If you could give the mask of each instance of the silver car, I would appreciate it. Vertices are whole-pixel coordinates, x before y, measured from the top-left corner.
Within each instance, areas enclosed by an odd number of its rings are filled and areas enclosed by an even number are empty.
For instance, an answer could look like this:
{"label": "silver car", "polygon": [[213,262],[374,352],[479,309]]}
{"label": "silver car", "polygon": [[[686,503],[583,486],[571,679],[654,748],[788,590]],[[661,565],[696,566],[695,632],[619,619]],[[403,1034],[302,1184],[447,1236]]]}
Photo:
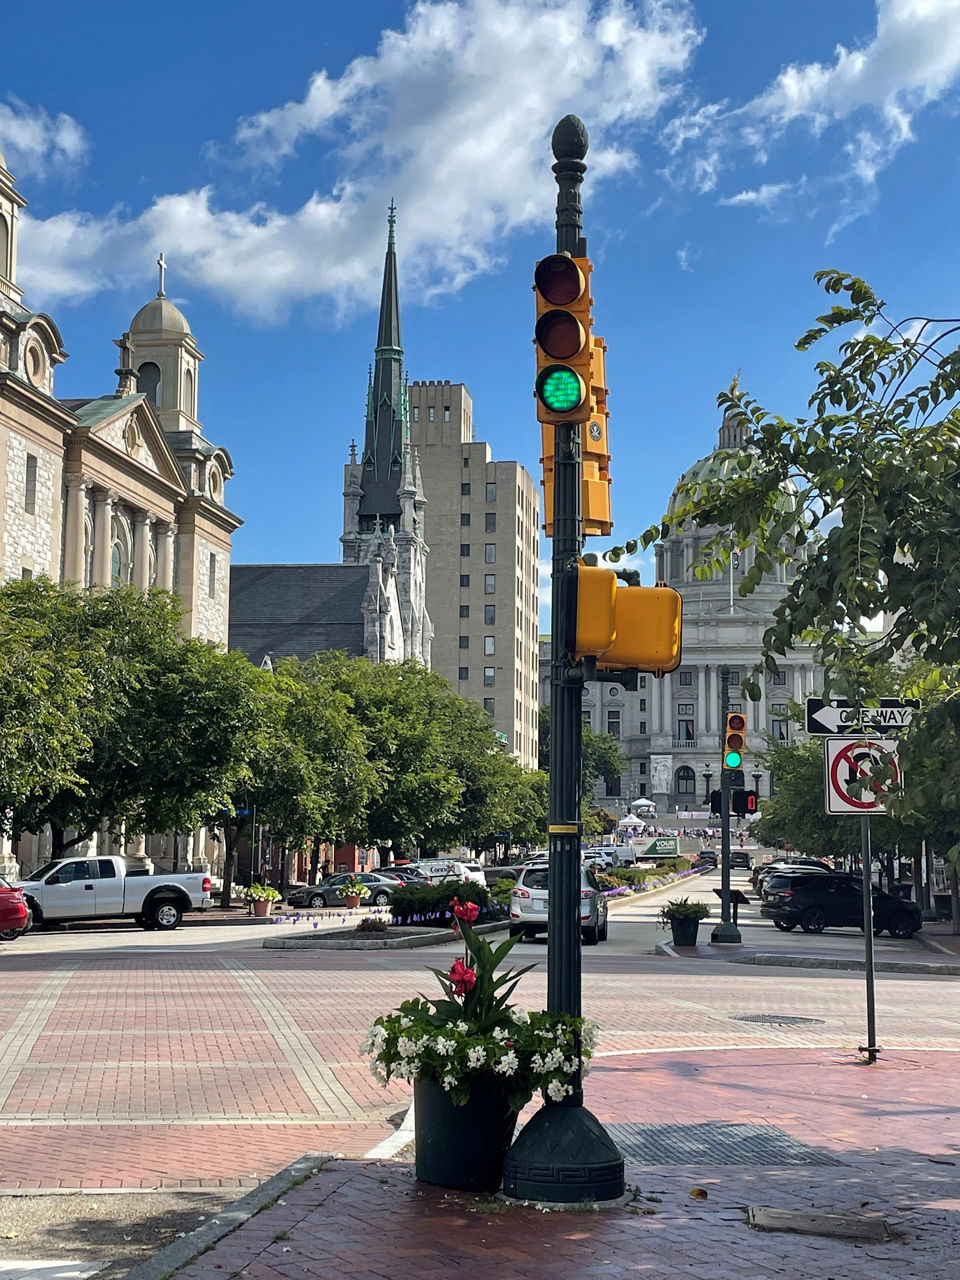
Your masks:
{"label": "silver car", "polygon": [[[510,899],[510,934],[531,937],[548,929],[548,892],[549,870],[547,862],[522,867]],[[606,940],[608,931],[608,904],[591,868],[581,866],[580,916],[583,945],[593,945]]]}
{"label": "silver car", "polygon": [[320,908],[327,907],[337,907],[345,905],[344,886],[353,879],[359,880],[370,889],[369,896],[362,900],[365,906],[385,906],[389,904],[393,890],[399,888],[401,883],[398,877],[385,873],[360,872],[355,875],[351,873],[338,873],[329,877],[318,886],[299,886],[287,894],[287,903],[292,906]]}

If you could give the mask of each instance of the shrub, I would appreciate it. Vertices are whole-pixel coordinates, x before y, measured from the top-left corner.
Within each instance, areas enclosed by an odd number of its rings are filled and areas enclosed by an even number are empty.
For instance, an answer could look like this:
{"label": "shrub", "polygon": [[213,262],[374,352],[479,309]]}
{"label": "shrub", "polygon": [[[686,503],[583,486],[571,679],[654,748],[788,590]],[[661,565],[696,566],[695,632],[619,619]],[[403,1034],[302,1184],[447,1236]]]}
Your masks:
{"label": "shrub", "polygon": [[389,922],[385,917],[372,916],[363,918],[356,927],[356,933],[362,934],[384,935],[388,932]]}
{"label": "shrub", "polygon": [[493,903],[502,908],[507,909],[509,906],[510,898],[512,891],[516,886],[516,880],[504,877],[495,882],[493,886],[489,888],[489,894]]}
{"label": "shrub", "polygon": [[618,889],[624,886],[625,882],[612,874],[598,873],[596,878],[601,890],[611,890]]}
{"label": "shrub", "polygon": [[671,873],[678,873],[689,870],[692,864],[689,859],[681,857],[677,857],[666,860],[659,864],[663,871]]}
{"label": "shrub", "polygon": [[483,922],[484,918],[500,918],[501,913],[499,909],[491,911],[490,895],[486,887],[471,881],[460,881],[448,880],[436,885],[407,885],[392,892],[391,905],[394,922],[402,924],[449,924],[453,919],[450,903],[455,895],[462,902],[474,902],[480,909],[479,921]]}

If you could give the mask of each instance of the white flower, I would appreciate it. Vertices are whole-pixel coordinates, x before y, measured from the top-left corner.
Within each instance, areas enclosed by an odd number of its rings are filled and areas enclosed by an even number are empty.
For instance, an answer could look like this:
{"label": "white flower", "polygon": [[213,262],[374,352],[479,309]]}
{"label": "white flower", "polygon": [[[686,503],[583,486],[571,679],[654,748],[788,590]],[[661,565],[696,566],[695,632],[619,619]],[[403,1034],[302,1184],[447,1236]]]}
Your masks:
{"label": "white flower", "polygon": [[573,1093],[572,1087],[557,1081],[551,1081],[547,1087],[547,1093],[550,1099],[556,1102],[560,1101],[566,1096]]}
{"label": "white flower", "polygon": [[475,1068],[483,1065],[486,1060],[486,1050],[482,1045],[473,1047],[468,1052],[468,1065]]}
{"label": "white flower", "polygon": [[397,1045],[397,1050],[401,1058],[408,1058],[413,1056],[417,1051],[417,1043],[408,1037],[401,1036],[398,1040]]}
{"label": "white flower", "polygon": [[455,1086],[457,1082],[455,1076],[451,1074],[446,1074],[443,1078],[442,1083],[444,1090],[449,1091]]}
{"label": "white flower", "polygon": [[462,1034],[467,1033],[468,1029],[468,1024],[462,1020],[454,1024],[454,1029],[458,1032]]}
{"label": "white flower", "polygon": [[410,1027],[413,1023],[413,1019],[407,1016],[402,1016],[399,1021],[399,1025],[401,1029],[405,1029]]}
{"label": "white flower", "polygon": [[563,1069],[568,1075],[576,1072],[580,1064],[578,1058],[572,1057],[563,1063]]}
{"label": "white flower", "polygon": [[514,1074],[519,1064],[518,1056],[511,1050],[504,1055],[494,1067],[495,1071],[509,1076]]}
{"label": "white flower", "polygon": [[545,1057],[544,1063],[546,1070],[555,1070],[561,1067],[563,1062],[564,1056],[562,1050],[558,1048],[554,1048]]}
{"label": "white flower", "polygon": [[456,1046],[455,1041],[438,1036],[435,1042],[435,1046],[436,1052],[442,1056],[449,1056],[454,1050]]}
{"label": "white flower", "polygon": [[534,1070],[539,1071],[544,1070],[544,1058],[539,1054],[534,1054],[531,1060],[531,1064]]}
{"label": "white flower", "polygon": [[522,1025],[529,1023],[529,1014],[526,1010],[520,1009],[513,1010],[514,1021]]}
{"label": "white flower", "polygon": [[493,1030],[492,1034],[494,1039],[501,1043],[510,1038],[510,1030],[500,1027],[498,1027]]}

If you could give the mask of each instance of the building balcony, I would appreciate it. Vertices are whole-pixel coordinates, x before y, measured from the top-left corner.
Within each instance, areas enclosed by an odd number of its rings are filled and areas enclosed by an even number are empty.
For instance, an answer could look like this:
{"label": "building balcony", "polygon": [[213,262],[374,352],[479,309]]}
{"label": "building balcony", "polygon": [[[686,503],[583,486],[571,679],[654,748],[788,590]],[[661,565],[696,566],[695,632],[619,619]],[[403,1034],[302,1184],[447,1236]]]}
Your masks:
{"label": "building balcony", "polygon": [[697,750],[698,744],[697,739],[689,740],[685,740],[673,739],[672,744],[672,749],[676,751],[693,750]]}

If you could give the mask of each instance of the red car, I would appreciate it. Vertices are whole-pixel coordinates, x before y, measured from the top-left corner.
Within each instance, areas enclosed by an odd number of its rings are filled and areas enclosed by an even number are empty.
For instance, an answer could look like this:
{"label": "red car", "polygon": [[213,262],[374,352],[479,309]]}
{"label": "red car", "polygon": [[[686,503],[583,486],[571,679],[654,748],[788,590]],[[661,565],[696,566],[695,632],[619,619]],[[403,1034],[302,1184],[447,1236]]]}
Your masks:
{"label": "red car", "polygon": [[29,921],[29,911],[21,889],[12,886],[0,875],[0,940],[12,940],[25,930]]}

